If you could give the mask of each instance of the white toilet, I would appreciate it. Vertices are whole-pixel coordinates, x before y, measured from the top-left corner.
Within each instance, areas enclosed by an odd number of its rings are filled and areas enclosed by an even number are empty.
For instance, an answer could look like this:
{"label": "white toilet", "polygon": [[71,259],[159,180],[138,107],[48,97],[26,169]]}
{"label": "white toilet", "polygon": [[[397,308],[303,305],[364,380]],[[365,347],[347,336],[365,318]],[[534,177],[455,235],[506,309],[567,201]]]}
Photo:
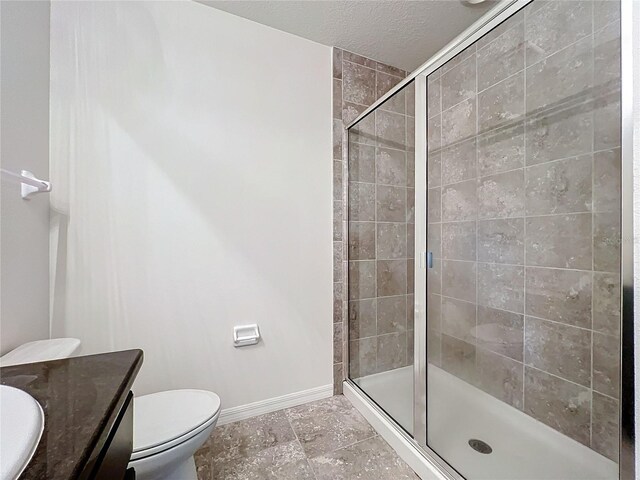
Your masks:
{"label": "white toilet", "polygon": [[129,466],[136,470],[136,480],[197,480],[197,475],[193,455],[204,443],[210,435],[216,424],[220,411],[220,398],[214,393],[208,391],[184,389],[159,392],[134,398],[134,446]]}
{"label": "white toilet", "polygon": [[[201,390],[184,389],[159,392],[134,398],[134,432],[133,451],[129,465],[136,470],[136,480],[198,480],[193,455],[205,442],[214,428],[219,417],[221,404],[220,399],[215,393]],[[71,338],[62,338],[27,343],[0,357],[0,366],[4,366],[52,360],[70,357],[77,351],[81,341]]]}

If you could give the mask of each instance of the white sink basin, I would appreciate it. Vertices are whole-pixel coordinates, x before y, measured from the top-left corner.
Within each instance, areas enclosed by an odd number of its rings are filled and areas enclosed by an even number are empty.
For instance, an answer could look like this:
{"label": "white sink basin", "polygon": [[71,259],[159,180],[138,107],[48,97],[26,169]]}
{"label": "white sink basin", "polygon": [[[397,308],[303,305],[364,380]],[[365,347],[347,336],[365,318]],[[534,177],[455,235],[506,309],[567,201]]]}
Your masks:
{"label": "white sink basin", "polygon": [[33,455],[40,440],[44,426],[44,413],[38,402],[28,394],[21,390],[7,386],[0,386],[0,480],[13,480],[17,478],[28,464]]}

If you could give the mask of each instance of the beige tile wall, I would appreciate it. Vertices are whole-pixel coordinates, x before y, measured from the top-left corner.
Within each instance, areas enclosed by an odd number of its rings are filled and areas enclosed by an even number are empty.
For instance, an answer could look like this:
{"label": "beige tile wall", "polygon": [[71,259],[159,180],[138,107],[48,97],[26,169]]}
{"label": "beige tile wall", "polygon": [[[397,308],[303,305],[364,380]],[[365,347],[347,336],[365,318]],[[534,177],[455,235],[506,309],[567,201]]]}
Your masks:
{"label": "beige tile wall", "polygon": [[620,251],[620,49],[618,1],[534,2],[431,75],[428,80],[428,202],[429,250],[434,252],[436,266],[428,271],[428,347],[429,361],[615,461],[618,454]]}
{"label": "beige tile wall", "polygon": [[[402,258],[406,268],[406,225],[405,210],[398,225],[390,223],[384,228],[376,230],[375,223],[359,221],[365,218],[375,218],[377,208],[372,193],[377,175],[386,176],[385,181],[391,186],[401,181],[406,183],[407,173],[405,164],[400,167],[401,162],[395,150],[389,150],[379,164],[380,168],[376,171],[375,152],[366,145],[353,145],[350,166],[346,156],[346,134],[343,128],[406,75],[404,71],[334,47],[333,52],[333,130],[334,226],[333,230],[334,250],[334,392],[341,393],[343,380],[346,374],[344,363],[348,339],[349,295],[368,300],[351,307],[351,315],[357,310],[362,315],[376,315],[375,294],[375,265],[362,276],[355,275],[352,266],[351,285],[347,286],[349,260],[354,259],[376,258],[376,236],[392,239],[389,243],[379,242],[379,246],[386,245],[386,250],[379,253],[385,258]],[[406,283],[401,294],[404,304],[392,297],[382,305],[383,328],[389,332],[380,342],[382,350],[388,352],[387,360],[391,366],[398,362],[397,355],[402,355],[402,364],[407,363],[406,300]],[[347,186],[343,179],[347,178],[348,167],[351,180],[357,179],[350,194],[350,204],[359,206],[350,210],[352,224],[350,233],[351,243],[347,245],[347,217],[346,206]],[[401,98],[395,98],[389,105],[388,118],[392,120],[400,108],[404,119],[406,97]],[[369,326],[352,323],[351,335],[358,338],[362,335],[376,336],[377,331],[366,331]],[[398,266],[393,262],[387,262],[387,275],[380,269],[381,279],[394,280],[393,273]],[[405,330],[400,334],[395,332],[401,327],[396,324],[396,317],[400,313]],[[380,205],[381,215],[393,216],[395,212],[387,211]],[[389,199],[394,198],[393,188],[388,188]],[[387,288],[393,288],[392,281],[386,281]],[[357,368],[357,362],[352,362],[352,369]],[[399,224],[405,225],[402,233]]]}

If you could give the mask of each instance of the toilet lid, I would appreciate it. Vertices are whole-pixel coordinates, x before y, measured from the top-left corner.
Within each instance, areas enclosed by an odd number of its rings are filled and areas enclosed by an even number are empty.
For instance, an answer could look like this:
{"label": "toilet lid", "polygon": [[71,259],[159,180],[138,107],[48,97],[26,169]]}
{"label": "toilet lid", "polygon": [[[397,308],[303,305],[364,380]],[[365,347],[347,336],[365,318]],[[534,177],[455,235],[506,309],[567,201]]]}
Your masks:
{"label": "toilet lid", "polygon": [[202,390],[188,390],[184,389],[159,392],[134,398],[134,431],[133,452],[150,449],[165,444],[194,430],[208,421],[218,413],[221,404],[220,399],[215,393]]}

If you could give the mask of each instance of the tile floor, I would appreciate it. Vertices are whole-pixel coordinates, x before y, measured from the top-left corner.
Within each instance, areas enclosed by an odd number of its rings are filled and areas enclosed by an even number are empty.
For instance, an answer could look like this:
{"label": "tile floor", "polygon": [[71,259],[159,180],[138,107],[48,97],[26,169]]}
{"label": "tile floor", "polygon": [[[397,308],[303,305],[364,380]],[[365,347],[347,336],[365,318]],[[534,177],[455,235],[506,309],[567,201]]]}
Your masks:
{"label": "tile floor", "polygon": [[199,480],[341,480],[414,480],[418,478],[375,431],[344,396],[335,396],[330,398],[217,427],[211,437],[195,455]]}

